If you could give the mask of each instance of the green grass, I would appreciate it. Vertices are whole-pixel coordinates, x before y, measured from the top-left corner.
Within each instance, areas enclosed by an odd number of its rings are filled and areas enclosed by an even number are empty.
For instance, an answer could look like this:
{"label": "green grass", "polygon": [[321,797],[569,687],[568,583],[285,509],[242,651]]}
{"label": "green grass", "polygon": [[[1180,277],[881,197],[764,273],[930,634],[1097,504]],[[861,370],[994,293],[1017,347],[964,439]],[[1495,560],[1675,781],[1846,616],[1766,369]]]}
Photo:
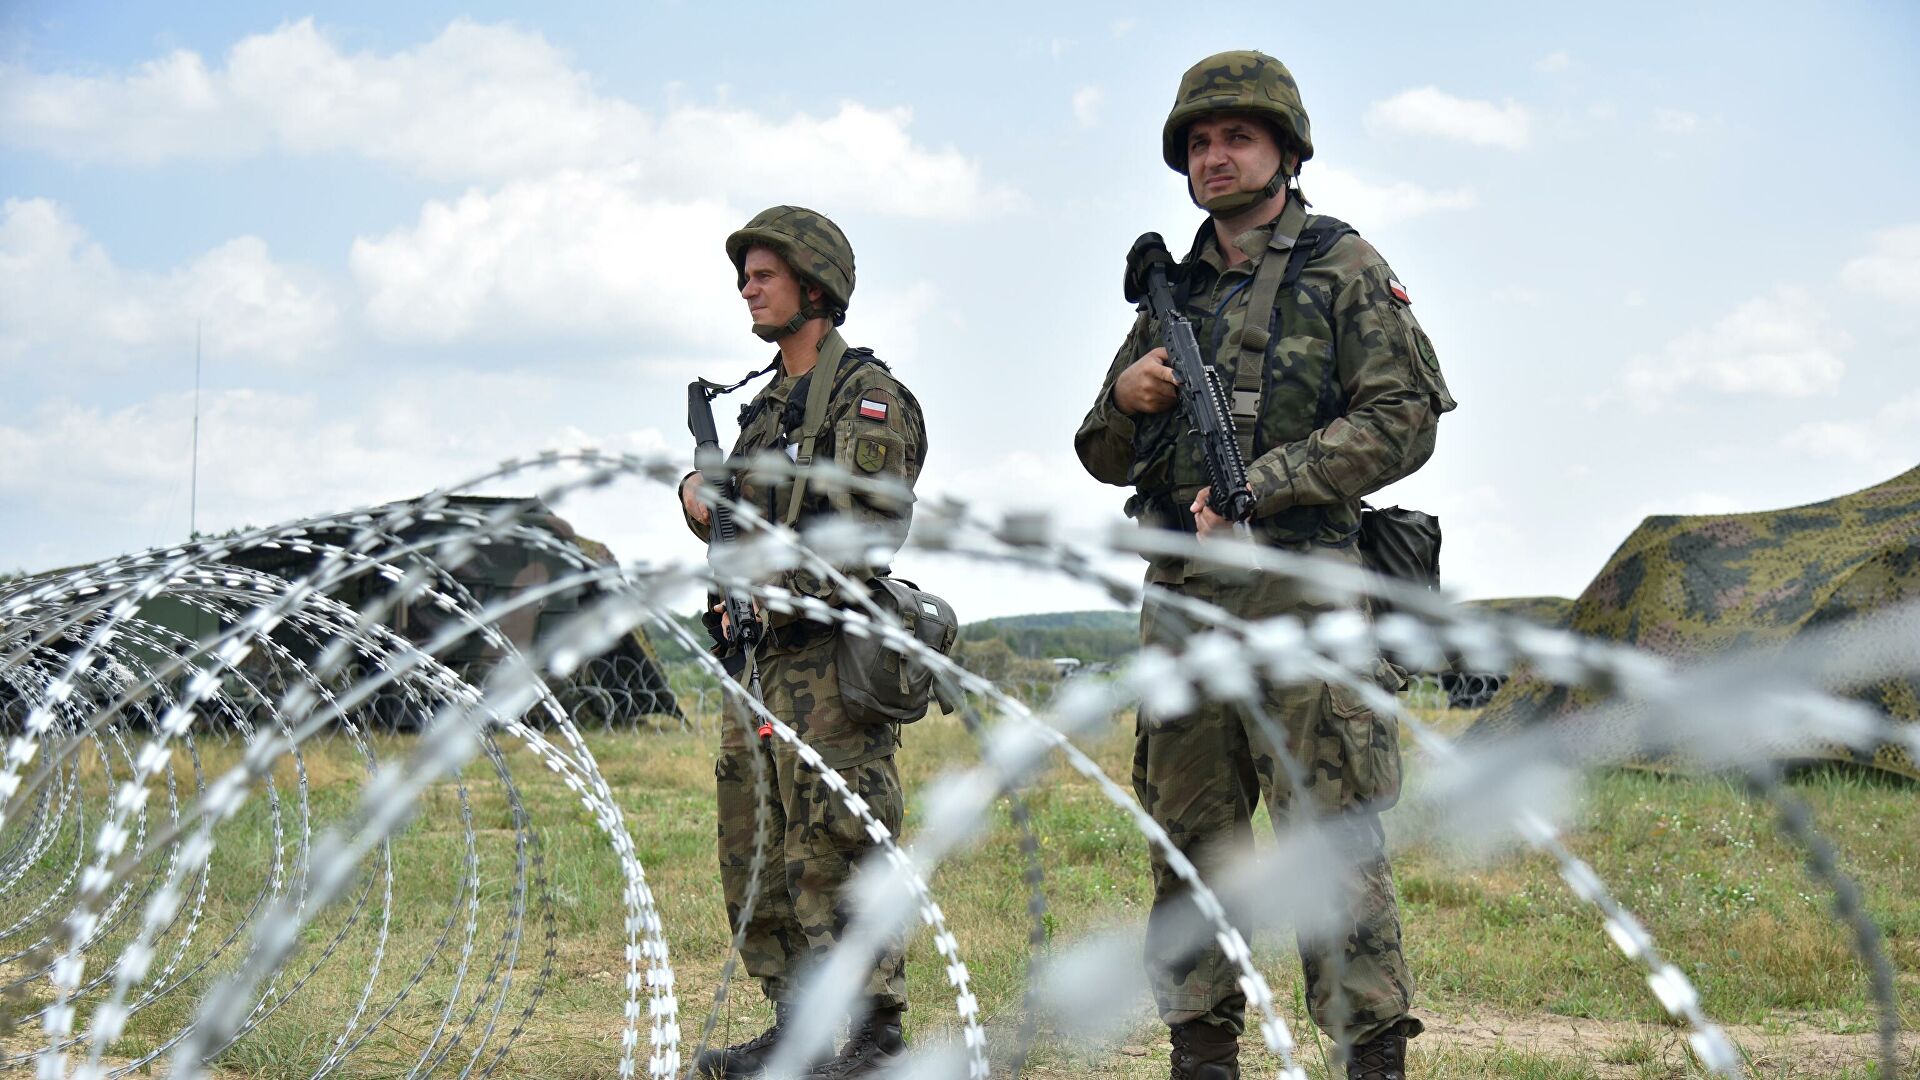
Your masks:
{"label": "green grass", "polygon": [[[519,948],[500,1023],[483,1063],[530,1004],[535,1010],[496,1076],[606,1076],[616,1055],[625,966],[621,879],[602,838],[566,788],[525,749],[502,747],[534,828],[527,854],[551,907],[533,904],[519,928],[504,919],[513,880],[515,829],[506,789],[484,758],[463,779],[478,842],[480,907],[466,982],[456,992],[453,970],[465,932],[460,784],[438,784],[392,849],[394,904],[386,906],[377,862],[346,899],[315,917],[279,984],[284,993],[333,941],[336,951],[304,988],[221,1059],[224,1076],[304,1077],[324,1058],[366,984],[380,921],[392,926],[368,1016],[395,997],[441,938],[451,943],[339,1076],[390,1076],[453,1035],[433,1032],[451,999],[456,1029],[504,949]],[[1709,1016],[1732,1025],[1756,1077],[1872,1076],[1868,985],[1822,890],[1811,886],[1767,810],[1731,782],[1615,772],[1590,776],[1568,826],[1569,843],[1648,924],[1667,956],[1695,980]],[[1698,1075],[1637,968],[1612,949],[1591,910],[1570,897],[1549,860],[1526,853],[1471,865],[1434,846],[1405,846],[1394,855],[1410,962],[1435,1034],[1415,1042],[1414,1073],[1422,1077],[1647,1078]],[[668,934],[687,1040],[696,1038],[727,951],[714,859],[710,736],[673,734],[594,737],[593,751],[624,812]],[[1141,925],[1151,893],[1143,838],[1091,784],[1056,766],[1026,793],[1045,867],[1049,949]],[[1912,891],[1920,848],[1920,791],[1858,773],[1819,769],[1792,782],[1863,888],[1899,972],[1903,1027],[1920,1025],[1920,908]],[[997,1049],[1018,1024],[1027,983],[1029,919],[1024,860],[1004,802],[993,829],[938,871],[932,886],[959,944]],[[1165,1076],[1165,1037],[1145,1000],[1136,1000],[1101,1043],[1048,1029],[1032,1051],[1029,1076]],[[214,881],[188,965],[236,926],[265,883],[274,843],[264,791],[219,830]],[[343,740],[307,748],[315,830],[348,815],[359,797],[365,767]],[[937,718],[910,728],[900,760],[911,793],[925,794],[936,775],[975,760],[973,740],[955,722]],[[924,930],[910,946],[911,1037],[924,1041],[958,1036],[950,989]],[[1329,1051],[1307,1023],[1291,941],[1262,936],[1255,949],[1312,1076],[1325,1076]],[[210,980],[205,975],[135,1016],[115,1056],[137,1056],[184,1023]],[[723,1042],[759,1030],[769,1015],[740,971],[716,1037]],[[1123,785],[1131,754],[1130,724],[1119,722],[1082,745]],[[298,838],[294,773],[285,763],[277,774],[288,863]],[[464,1063],[480,1042],[478,1023],[464,1032],[448,1063]],[[232,747],[202,750],[209,775],[236,759]],[[383,761],[405,756],[405,739],[375,744]],[[1269,1055],[1249,1049],[1250,1076],[1273,1071]],[[137,908],[98,955],[131,936]],[[916,798],[906,816],[910,838],[924,810]],[[11,897],[0,903],[0,922],[22,913]],[[1416,792],[1423,775],[1417,760],[1408,769]],[[1411,831],[1388,815],[1389,833]],[[533,998],[541,967],[553,970]]]}

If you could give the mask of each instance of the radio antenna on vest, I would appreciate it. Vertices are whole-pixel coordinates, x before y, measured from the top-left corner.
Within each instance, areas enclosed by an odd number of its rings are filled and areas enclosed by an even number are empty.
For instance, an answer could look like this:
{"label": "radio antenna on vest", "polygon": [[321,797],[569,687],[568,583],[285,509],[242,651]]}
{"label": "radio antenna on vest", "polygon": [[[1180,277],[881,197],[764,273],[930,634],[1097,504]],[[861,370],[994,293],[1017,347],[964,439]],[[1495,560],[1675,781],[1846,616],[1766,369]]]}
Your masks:
{"label": "radio antenna on vest", "polygon": [[195,384],[194,388],[190,477],[190,540],[197,539],[197,472],[201,374],[202,320],[196,320]]}

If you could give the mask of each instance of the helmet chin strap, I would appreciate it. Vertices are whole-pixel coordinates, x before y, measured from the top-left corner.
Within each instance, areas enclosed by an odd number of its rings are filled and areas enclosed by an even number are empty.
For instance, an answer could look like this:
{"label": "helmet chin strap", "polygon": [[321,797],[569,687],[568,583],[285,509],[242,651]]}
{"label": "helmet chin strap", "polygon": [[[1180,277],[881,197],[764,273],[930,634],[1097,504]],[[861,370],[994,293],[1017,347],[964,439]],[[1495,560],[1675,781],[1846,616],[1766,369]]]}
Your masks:
{"label": "helmet chin strap", "polygon": [[752,324],[752,333],[762,340],[771,343],[776,342],[798,331],[812,317],[805,311],[799,311],[783,324],[772,324],[756,323]]}
{"label": "helmet chin strap", "polygon": [[803,297],[799,310],[783,324],[752,323],[752,332],[763,341],[776,342],[796,332],[809,321],[816,318],[831,318],[836,326],[844,319],[844,313],[835,311],[814,301],[810,295]]}
{"label": "helmet chin strap", "polygon": [[1194,195],[1191,177],[1188,182],[1189,198],[1199,207],[1215,218],[1225,217],[1272,198],[1286,188],[1290,178],[1283,161],[1271,179],[1262,188],[1251,191],[1235,191],[1226,193],[1204,202]]}

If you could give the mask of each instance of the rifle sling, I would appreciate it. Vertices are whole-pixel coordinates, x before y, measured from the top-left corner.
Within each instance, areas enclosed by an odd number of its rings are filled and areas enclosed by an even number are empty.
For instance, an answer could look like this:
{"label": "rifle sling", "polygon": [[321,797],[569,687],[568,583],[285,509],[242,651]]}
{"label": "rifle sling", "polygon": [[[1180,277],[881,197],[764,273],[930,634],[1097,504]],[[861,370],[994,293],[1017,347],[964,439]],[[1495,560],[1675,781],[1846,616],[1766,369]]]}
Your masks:
{"label": "rifle sling", "polygon": [[1243,460],[1251,467],[1255,459],[1255,435],[1262,401],[1267,357],[1275,333],[1285,332],[1273,315],[1282,292],[1294,286],[1309,262],[1322,256],[1352,229],[1336,223],[1329,227],[1314,226],[1303,229],[1296,237],[1282,234],[1277,227],[1248,290],[1247,315],[1239,331],[1227,345],[1234,360],[1234,379],[1230,411]]}
{"label": "rifle sling", "polygon": [[798,520],[817,443],[824,427],[841,359],[848,347],[835,327],[821,341],[815,366],[812,370],[800,432],[800,441],[795,460],[798,471],[791,488],[783,522],[789,528],[794,527]]}

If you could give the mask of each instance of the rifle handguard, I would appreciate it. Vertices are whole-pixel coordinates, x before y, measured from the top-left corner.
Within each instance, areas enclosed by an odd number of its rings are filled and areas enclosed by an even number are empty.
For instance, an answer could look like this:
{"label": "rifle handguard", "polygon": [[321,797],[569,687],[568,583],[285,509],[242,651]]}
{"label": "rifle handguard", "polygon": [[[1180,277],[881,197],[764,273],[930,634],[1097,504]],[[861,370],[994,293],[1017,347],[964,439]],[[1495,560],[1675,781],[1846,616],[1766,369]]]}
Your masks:
{"label": "rifle handguard", "polygon": [[1160,324],[1169,366],[1173,368],[1181,409],[1202,446],[1210,489],[1208,506],[1228,522],[1238,525],[1252,518],[1256,501],[1247,487],[1246,465],[1218,373],[1204,362],[1190,321],[1180,312],[1174,302],[1169,279],[1173,261],[1158,233],[1145,233],[1137,239],[1128,254],[1123,287],[1129,302],[1144,301],[1149,314]]}

